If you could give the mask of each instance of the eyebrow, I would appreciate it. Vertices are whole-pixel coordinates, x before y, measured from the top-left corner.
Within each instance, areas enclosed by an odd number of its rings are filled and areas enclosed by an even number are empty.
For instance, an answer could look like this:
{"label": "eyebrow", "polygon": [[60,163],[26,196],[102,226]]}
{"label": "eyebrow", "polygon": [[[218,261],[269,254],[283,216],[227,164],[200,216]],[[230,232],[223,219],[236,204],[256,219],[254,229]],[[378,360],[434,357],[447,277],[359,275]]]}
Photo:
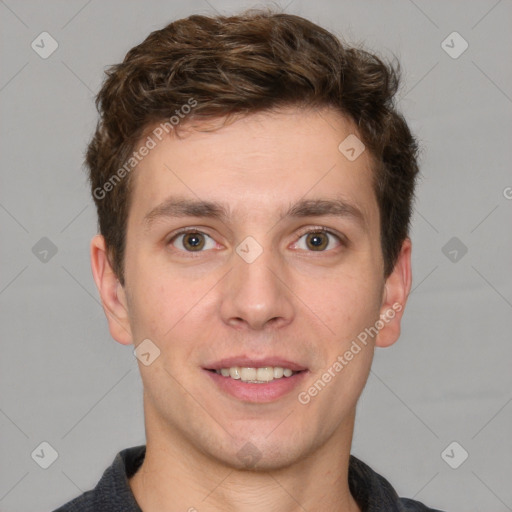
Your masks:
{"label": "eyebrow", "polygon": [[[156,221],[163,218],[198,217],[216,219],[222,222],[226,222],[230,216],[230,210],[228,206],[218,202],[182,198],[173,196],[168,198],[148,212],[143,220],[146,229],[150,229],[151,225]],[[309,199],[300,201],[291,205],[281,218],[296,218],[309,217],[332,216],[346,218],[355,222],[365,229],[367,221],[362,211],[355,205],[343,199]]]}

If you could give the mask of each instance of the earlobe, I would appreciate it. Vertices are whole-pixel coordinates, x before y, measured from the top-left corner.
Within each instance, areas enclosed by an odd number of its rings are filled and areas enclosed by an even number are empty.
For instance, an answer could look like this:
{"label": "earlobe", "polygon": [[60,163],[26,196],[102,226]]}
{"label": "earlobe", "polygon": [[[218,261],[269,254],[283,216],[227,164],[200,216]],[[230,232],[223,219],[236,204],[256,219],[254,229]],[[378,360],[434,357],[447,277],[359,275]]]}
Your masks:
{"label": "earlobe", "polygon": [[411,253],[412,247],[410,239],[406,238],[403,243],[393,271],[386,280],[384,289],[383,298],[380,314],[380,318],[382,327],[377,335],[375,345],[379,347],[388,347],[397,341],[400,335],[401,320],[410,291],[412,279],[411,268]]}
{"label": "earlobe", "polygon": [[90,248],[91,264],[92,273],[101,298],[102,304],[108,323],[111,336],[117,341],[122,344],[130,344],[133,342],[131,332],[125,294],[124,290],[112,268],[110,263],[104,238],[102,235],[97,235],[92,239]]}

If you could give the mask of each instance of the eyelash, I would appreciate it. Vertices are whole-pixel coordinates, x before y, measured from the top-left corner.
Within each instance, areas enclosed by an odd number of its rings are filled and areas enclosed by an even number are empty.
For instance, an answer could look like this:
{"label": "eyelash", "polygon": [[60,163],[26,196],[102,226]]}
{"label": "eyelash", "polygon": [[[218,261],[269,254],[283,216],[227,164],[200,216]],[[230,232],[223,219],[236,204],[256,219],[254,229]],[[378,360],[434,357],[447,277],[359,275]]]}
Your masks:
{"label": "eyelash", "polygon": [[[337,239],[341,246],[346,247],[348,246],[348,242],[345,236],[338,232],[322,226],[315,226],[299,233],[296,244],[304,235],[315,233],[326,233],[332,235]],[[200,229],[193,227],[184,228],[172,234],[167,243],[167,245],[172,245],[172,242],[181,235],[189,233],[198,233],[211,237]],[[179,249],[175,249],[179,252],[188,254],[191,257],[198,257],[203,251],[183,251]],[[311,253],[317,252],[322,253],[335,251],[337,249],[329,249],[331,250],[317,251],[306,251]]]}

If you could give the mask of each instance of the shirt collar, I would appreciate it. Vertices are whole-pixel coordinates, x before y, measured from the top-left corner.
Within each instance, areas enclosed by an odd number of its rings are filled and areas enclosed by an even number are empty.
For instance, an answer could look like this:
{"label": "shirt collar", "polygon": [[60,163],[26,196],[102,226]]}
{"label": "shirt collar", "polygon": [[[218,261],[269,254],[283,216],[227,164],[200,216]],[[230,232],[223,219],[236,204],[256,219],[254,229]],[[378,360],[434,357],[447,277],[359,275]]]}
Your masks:
{"label": "shirt collar", "polygon": [[[104,473],[94,491],[95,499],[95,505],[98,510],[102,509],[122,510],[126,512],[142,512],[136,501],[129,484],[129,478],[133,476],[142,464],[145,456],[146,446],[141,445],[125,449],[118,453],[113,463]],[[388,481],[374,471],[362,461],[351,455],[349,461],[349,469],[348,476],[350,492],[363,512],[400,512],[404,510],[399,497]],[[426,508],[422,510],[430,510]]]}

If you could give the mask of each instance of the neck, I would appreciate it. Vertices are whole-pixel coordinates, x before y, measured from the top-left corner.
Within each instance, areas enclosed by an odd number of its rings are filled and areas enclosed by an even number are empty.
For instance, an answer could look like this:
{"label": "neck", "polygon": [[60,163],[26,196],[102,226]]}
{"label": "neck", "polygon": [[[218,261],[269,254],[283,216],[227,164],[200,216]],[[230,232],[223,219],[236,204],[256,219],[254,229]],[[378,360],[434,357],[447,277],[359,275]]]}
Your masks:
{"label": "neck", "polygon": [[359,508],[350,493],[348,482],[348,468],[354,420],[353,414],[348,426],[337,431],[324,445],[317,448],[310,455],[284,467],[262,471],[237,469],[200,452],[174,432],[170,433],[151,425],[151,416],[146,415],[147,443],[145,461],[129,482],[132,491],[140,507],[145,512],[154,512],[164,510],[180,512],[262,512],[297,512],[307,510],[322,510],[326,512],[359,512]]}

